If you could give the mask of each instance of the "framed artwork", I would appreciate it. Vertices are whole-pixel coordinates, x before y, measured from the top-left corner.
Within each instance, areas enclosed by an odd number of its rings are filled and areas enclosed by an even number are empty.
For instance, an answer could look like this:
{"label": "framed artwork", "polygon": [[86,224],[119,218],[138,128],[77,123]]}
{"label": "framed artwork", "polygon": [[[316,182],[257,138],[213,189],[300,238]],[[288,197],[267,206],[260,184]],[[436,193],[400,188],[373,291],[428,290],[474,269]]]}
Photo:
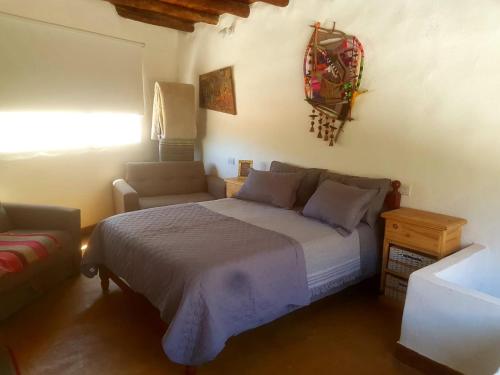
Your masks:
{"label": "framed artwork", "polygon": [[227,67],[215,71],[200,75],[199,78],[199,107],[236,115],[236,107],[234,89],[232,67]]}
{"label": "framed artwork", "polygon": [[250,170],[253,166],[253,161],[251,160],[239,160],[238,175],[238,177],[248,177]]}

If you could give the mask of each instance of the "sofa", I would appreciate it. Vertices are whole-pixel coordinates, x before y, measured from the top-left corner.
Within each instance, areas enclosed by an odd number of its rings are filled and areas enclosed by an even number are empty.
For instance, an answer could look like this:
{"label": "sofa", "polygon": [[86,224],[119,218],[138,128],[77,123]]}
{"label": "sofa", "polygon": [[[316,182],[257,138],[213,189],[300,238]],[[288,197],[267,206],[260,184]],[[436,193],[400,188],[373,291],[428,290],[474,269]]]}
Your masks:
{"label": "sofa", "polygon": [[[4,319],[51,288],[70,276],[78,274],[81,260],[80,241],[81,243],[80,210],[76,209],[59,207],[8,203],[0,203],[0,241],[0,247],[3,251],[0,266],[0,320]],[[51,238],[57,246],[49,253],[42,258],[26,262],[26,254],[19,251],[9,252],[13,241],[32,241],[36,242],[34,236],[41,235]],[[6,255],[17,258],[22,267],[14,271],[8,267]]]}
{"label": "sofa", "polygon": [[125,179],[118,179],[113,182],[113,196],[115,213],[120,213],[156,207],[185,203],[198,202],[225,198],[225,184],[222,179],[214,176],[206,176],[202,161],[167,161],[165,162],[127,162]]}

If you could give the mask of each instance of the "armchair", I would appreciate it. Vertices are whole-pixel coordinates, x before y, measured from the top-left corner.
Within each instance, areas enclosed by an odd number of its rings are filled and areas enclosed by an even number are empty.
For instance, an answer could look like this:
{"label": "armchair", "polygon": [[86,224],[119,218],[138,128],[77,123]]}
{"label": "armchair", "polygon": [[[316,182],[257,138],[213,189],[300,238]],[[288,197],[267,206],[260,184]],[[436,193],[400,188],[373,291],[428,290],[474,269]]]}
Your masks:
{"label": "armchair", "polygon": [[3,273],[0,278],[0,320],[5,318],[50,288],[71,275],[78,275],[81,258],[80,210],[76,209],[51,206],[46,206],[10,203],[1,203],[0,208],[4,209],[0,214],[4,215],[3,227],[0,231],[3,231],[10,236],[23,236],[34,233],[44,233],[57,240],[60,247],[47,257],[37,262],[29,263],[19,272]]}
{"label": "armchair", "polygon": [[205,201],[223,198],[225,197],[225,185],[223,180],[214,176],[206,176],[202,161],[171,161],[169,162],[127,162],[125,179],[118,179],[113,182],[113,197],[115,209],[115,213],[122,213],[142,209],[184,203]]}

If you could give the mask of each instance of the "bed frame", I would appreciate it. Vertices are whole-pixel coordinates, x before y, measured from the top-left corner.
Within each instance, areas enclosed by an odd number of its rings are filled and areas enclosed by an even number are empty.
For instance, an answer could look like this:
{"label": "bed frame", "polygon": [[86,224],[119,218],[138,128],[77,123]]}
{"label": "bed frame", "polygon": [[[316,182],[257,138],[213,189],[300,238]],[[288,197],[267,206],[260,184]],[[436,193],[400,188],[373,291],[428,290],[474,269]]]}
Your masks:
{"label": "bed frame", "polygon": [[[111,280],[126,294],[134,298],[138,298],[142,300],[146,300],[143,296],[137,293],[130,288],[127,283],[118,276],[112,272],[104,265],[99,265],[99,275],[101,283],[101,288],[103,292],[109,292],[109,281]],[[401,186],[401,182],[397,180],[391,182],[392,190],[386,196],[384,204],[384,209],[388,210],[392,210],[400,208],[401,194],[399,190]],[[195,375],[197,368],[193,366],[185,366],[185,375]],[[162,328],[166,330],[168,326],[165,322]]]}

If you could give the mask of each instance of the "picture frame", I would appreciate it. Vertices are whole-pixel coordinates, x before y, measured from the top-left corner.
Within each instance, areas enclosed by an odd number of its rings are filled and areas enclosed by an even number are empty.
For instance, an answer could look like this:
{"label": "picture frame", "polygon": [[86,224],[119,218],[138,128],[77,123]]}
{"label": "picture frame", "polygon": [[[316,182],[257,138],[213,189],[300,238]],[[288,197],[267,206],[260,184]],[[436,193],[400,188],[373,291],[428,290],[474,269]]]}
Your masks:
{"label": "picture frame", "polygon": [[203,74],[199,76],[199,107],[235,115],[237,114],[236,107],[235,94],[233,76],[233,68],[231,66]]}
{"label": "picture frame", "polygon": [[239,160],[238,171],[238,177],[248,177],[250,170],[253,166],[253,160]]}

